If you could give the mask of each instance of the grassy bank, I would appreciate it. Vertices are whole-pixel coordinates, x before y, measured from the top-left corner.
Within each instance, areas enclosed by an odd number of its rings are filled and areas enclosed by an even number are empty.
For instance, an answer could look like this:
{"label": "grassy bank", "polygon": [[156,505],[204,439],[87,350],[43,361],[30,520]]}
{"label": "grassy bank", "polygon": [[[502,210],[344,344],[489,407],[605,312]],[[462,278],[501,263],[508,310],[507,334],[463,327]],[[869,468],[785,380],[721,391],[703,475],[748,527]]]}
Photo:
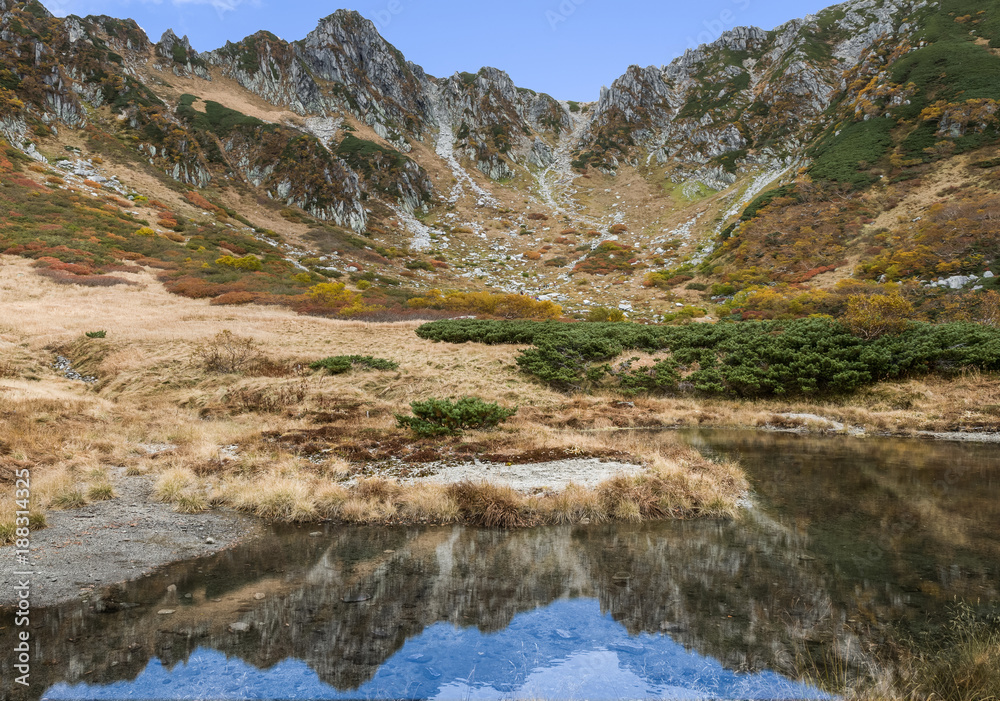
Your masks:
{"label": "grassy bank", "polygon": [[[915,639],[907,634],[899,634],[890,627],[880,633],[881,644],[870,648],[860,655],[867,658],[866,664],[859,669],[848,650],[831,660],[802,660],[799,664],[807,670],[806,677],[811,683],[848,698],[869,701],[919,700],[924,701],[994,701],[1000,698],[1000,612],[995,605],[963,602],[950,605],[949,619]],[[861,637],[870,639],[876,636],[869,629]]]}
{"label": "grassy bank", "polygon": [[[58,285],[34,274],[25,262],[7,256],[0,270],[0,300],[11,313],[0,330],[2,443],[0,470],[6,483],[21,466],[31,468],[33,505],[38,525],[47,510],[78,506],[97,499],[113,499],[116,475],[149,475],[158,498],[186,512],[224,506],[282,521],[333,520],[356,523],[453,522],[508,526],[617,519],[629,520],[732,513],[748,485],[735,465],[710,461],[666,436],[592,434],[570,429],[558,417],[581,412],[587,429],[602,409],[588,399],[582,404],[534,384],[514,367],[512,349],[444,346],[416,338],[413,323],[381,325],[301,317],[279,307],[226,308],[171,296],[147,273],[133,275],[135,284],[106,289]],[[642,476],[616,479],[591,489],[543,490],[528,494],[474,481],[456,486],[407,483],[438,462],[472,462],[474,457],[501,463],[527,463],[593,456],[640,464],[648,468]],[[499,426],[451,437],[423,438],[397,425],[396,414],[407,413],[413,400],[475,396],[519,411]],[[57,355],[67,358],[76,372],[97,379],[92,384],[66,378],[51,366]],[[337,356],[386,359],[391,363],[328,363],[312,370],[314,361]],[[0,518],[12,525],[13,511]]]}

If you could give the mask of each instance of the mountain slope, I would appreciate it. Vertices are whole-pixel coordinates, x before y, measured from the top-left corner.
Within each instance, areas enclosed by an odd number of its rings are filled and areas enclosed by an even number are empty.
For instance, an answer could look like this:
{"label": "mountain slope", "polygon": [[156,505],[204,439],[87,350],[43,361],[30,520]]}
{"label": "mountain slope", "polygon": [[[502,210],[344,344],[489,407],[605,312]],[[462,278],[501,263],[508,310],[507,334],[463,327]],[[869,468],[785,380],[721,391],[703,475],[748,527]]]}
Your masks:
{"label": "mountain slope", "polygon": [[[86,156],[97,177],[118,176],[118,194],[171,201],[171,214],[208,226],[219,224],[204,201],[237,214],[255,230],[282,233],[288,259],[319,277],[368,275],[367,283],[404,276],[415,292],[436,287],[528,293],[578,312],[604,305],[655,318],[704,314],[794,314],[790,299],[808,290],[784,290],[776,311],[746,298],[763,284],[831,287],[853,277],[855,290],[874,291],[883,283],[906,281],[923,314],[947,313],[948,302],[923,303],[931,279],[966,275],[969,287],[994,285],[986,273],[999,257],[991,223],[995,197],[1000,21],[968,0],[853,0],[771,30],[737,28],[662,67],[631,67],[592,103],[561,102],[516,86],[505,72],[489,67],[440,79],[429,75],[379,36],[373,24],[353,11],[337,10],[300,41],[286,42],[265,31],[202,54],[169,30],[154,44],[134,22],[102,17],[55,19],[39,2],[0,1],[0,137],[37,163],[20,175],[49,188],[67,151]],[[837,312],[844,295],[822,309]]]}

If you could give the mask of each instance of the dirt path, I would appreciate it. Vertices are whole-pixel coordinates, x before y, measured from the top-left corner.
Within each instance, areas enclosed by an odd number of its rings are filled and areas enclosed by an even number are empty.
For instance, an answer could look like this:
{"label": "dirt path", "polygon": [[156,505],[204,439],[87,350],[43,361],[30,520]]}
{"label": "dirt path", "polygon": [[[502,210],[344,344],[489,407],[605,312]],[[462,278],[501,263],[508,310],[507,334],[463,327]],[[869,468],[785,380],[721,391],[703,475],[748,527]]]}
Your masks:
{"label": "dirt path", "polygon": [[[146,477],[119,477],[115,483],[118,498],[92,503],[76,510],[47,512],[48,528],[31,533],[31,554],[29,571],[36,573],[31,577],[31,606],[44,606],[72,599],[82,594],[116,583],[138,578],[167,563],[213,553],[264,533],[267,526],[256,519],[233,513],[216,512],[181,514],[173,512],[170,506],[151,501],[152,486]],[[15,563],[14,545],[0,548],[0,607],[14,604],[14,572],[23,568]]]}

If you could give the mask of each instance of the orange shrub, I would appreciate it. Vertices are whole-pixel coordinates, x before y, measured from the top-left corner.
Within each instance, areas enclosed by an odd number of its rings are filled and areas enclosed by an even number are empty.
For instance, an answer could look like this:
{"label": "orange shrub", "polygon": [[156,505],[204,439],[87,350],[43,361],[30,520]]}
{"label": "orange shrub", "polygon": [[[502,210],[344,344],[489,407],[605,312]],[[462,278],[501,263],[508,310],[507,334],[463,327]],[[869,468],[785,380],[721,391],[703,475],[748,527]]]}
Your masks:
{"label": "orange shrub", "polygon": [[206,281],[192,276],[184,276],[164,283],[167,290],[173,293],[188,297],[197,299],[202,298],[215,297],[224,293],[225,289],[223,285]]}
{"label": "orange shrub", "polygon": [[222,209],[218,207],[196,192],[189,191],[184,194],[185,199],[194,206],[211,213],[217,214],[224,213]]}
{"label": "orange shrub", "polygon": [[257,301],[257,295],[247,291],[231,291],[214,298],[210,302],[211,305],[239,305],[251,303]]}

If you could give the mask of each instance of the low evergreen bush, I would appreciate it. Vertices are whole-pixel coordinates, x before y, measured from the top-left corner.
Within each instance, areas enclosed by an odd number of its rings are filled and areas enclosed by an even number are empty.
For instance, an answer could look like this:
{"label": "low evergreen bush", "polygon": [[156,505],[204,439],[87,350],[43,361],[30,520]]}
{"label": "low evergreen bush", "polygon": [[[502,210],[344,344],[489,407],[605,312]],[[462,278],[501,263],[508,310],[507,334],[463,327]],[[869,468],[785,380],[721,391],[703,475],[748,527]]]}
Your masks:
{"label": "low evergreen bush", "polygon": [[493,428],[516,413],[518,408],[508,409],[493,403],[489,403],[475,397],[463,397],[456,401],[432,399],[410,403],[413,416],[396,415],[397,425],[403,428],[409,428],[420,437],[430,437],[446,435],[458,435],[467,429],[482,429]]}
{"label": "low evergreen bush", "polygon": [[[696,391],[706,395],[753,397],[847,393],[879,381],[931,373],[951,374],[966,368],[1000,372],[1000,329],[968,322],[937,325],[914,322],[877,337],[861,338],[833,319],[813,318],[800,320],[659,326],[613,323],[581,323],[456,320],[432,322],[416,329],[420,337],[441,342],[529,345],[516,360],[522,371],[557,389],[570,392],[610,386],[625,393]],[[648,364],[637,364],[637,357],[613,367],[611,362],[628,351],[650,354]]]}
{"label": "low evergreen bush", "polygon": [[399,366],[398,362],[370,356],[348,355],[328,357],[311,363],[310,368],[314,370],[324,369],[330,374],[341,374],[349,371],[356,366],[364,369],[377,370],[396,370]]}

